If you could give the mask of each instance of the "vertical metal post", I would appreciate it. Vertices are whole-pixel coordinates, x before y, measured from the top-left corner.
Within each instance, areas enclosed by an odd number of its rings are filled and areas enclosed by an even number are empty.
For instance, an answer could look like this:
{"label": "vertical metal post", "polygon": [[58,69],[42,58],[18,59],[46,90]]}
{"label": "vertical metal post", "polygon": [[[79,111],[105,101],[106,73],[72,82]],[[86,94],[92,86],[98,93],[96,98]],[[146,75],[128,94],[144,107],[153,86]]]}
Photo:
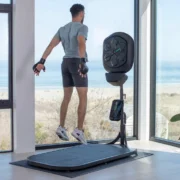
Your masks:
{"label": "vertical metal post", "polygon": [[[122,111],[121,114],[121,119],[120,132],[121,134],[120,143],[123,147],[124,145],[124,139],[125,135],[124,132],[125,128],[124,119],[124,103],[123,101],[123,105],[121,111]],[[123,95],[123,85],[120,85],[120,100],[124,101]]]}
{"label": "vertical metal post", "polygon": [[138,69],[139,61],[139,0],[134,0],[134,37],[135,49],[134,66],[134,96],[133,112],[134,116],[133,123],[133,137],[136,137],[138,140],[138,85],[139,73]]}
{"label": "vertical metal post", "polygon": [[150,71],[151,75],[150,76],[150,110],[150,138],[155,137],[155,129],[156,111],[156,32],[156,15],[157,17],[156,2],[157,4],[156,0],[153,0],[151,6],[151,52]]}

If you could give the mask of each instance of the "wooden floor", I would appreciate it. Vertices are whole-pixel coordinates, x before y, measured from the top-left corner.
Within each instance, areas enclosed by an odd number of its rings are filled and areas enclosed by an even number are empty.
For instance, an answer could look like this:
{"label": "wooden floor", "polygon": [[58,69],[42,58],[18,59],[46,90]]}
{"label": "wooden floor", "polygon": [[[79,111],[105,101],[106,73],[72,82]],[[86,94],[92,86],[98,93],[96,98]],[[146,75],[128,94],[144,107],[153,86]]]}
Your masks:
{"label": "wooden floor", "polygon": [[[149,152],[153,152],[155,155],[145,158],[119,165],[106,169],[91,173],[77,178],[72,178],[75,180],[180,180],[180,149],[173,147],[153,142],[130,141],[129,146],[134,148],[143,149]],[[7,153],[3,154],[0,154],[0,180],[66,180],[71,178],[68,178],[39,171],[32,170],[20,167],[10,165],[9,162],[17,160],[21,160],[25,158],[31,154],[22,154]],[[46,151],[38,151],[38,153],[44,152]]]}

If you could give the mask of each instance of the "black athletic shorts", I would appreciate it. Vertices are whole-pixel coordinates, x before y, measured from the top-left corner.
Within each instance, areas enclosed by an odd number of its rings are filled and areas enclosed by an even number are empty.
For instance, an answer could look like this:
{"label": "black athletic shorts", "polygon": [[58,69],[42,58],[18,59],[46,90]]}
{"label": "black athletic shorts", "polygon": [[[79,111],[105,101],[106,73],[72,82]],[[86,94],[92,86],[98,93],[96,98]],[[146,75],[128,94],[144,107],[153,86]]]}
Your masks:
{"label": "black athletic shorts", "polygon": [[81,77],[78,71],[80,62],[80,59],[78,58],[64,58],[62,63],[61,65],[62,75],[63,87],[74,87],[72,86],[79,87],[88,87],[88,77],[86,73],[86,77]]}

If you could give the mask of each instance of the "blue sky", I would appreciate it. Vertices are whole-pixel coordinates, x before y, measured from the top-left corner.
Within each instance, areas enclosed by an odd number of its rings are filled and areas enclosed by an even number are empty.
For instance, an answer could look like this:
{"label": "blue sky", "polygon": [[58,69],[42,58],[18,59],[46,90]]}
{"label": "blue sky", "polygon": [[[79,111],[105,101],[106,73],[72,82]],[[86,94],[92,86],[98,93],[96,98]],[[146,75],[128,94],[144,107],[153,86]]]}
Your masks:
{"label": "blue sky", "polygon": [[6,3],[6,4],[10,3],[10,0],[0,0],[0,3]]}
{"label": "blue sky", "polygon": [[[36,0],[35,4],[35,56],[37,61],[41,57],[43,52],[53,36],[57,32],[58,28],[62,26],[71,21],[71,16],[69,10],[73,3],[81,3],[85,6],[86,10],[86,15],[84,23],[89,27],[89,34],[87,44],[87,49],[89,60],[93,60],[102,61],[102,46],[104,38],[114,32],[118,31],[122,31],[128,33],[133,37],[134,23],[134,0],[88,0],[66,0],[68,1],[60,0]],[[180,23],[179,19],[180,15],[179,8],[180,10],[180,0],[157,0],[157,7],[158,11],[157,16],[157,58],[166,61],[178,61],[180,54],[179,46],[180,38]],[[0,60],[6,60],[7,58],[8,37],[7,32],[7,14],[0,14],[0,21],[1,25],[0,32]],[[50,60],[61,60],[64,54],[61,45],[54,49],[54,50],[49,57]],[[0,2],[9,2],[9,0],[0,0]]]}
{"label": "blue sky", "polygon": [[175,62],[179,61],[180,55],[180,28],[180,0],[157,0],[157,60],[158,58],[160,64],[165,61],[171,62]]}
{"label": "blue sky", "polygon": [[[87,45],[87,50],[88,56],[91,61],[95,60],[100,61],[102,60],[102,48],[103,40],[112,33],[116,31],[123,31],[128,33],[133,37],[134,19],[134,4],[132,0],[112,0],[114,1],[106,0],[69,0],[65,1],[55,0],[51,1],[47,0],[37,0],[36,3],[36,38],[35,36],[36,42],[36,59],[40,58],[44,50],[51,39],[58,29],[60,27],[66,24],[71,21],[71,15],[69,11],[70,7],[75,3],[80,3],[84,5],[85,9],[86,15],[84,23],[89,27],[89,31]],[[54,60],[61,60],[64,54],[63,50],[61,46],[55,48],[53,52],[49,57],[49,59]]]}

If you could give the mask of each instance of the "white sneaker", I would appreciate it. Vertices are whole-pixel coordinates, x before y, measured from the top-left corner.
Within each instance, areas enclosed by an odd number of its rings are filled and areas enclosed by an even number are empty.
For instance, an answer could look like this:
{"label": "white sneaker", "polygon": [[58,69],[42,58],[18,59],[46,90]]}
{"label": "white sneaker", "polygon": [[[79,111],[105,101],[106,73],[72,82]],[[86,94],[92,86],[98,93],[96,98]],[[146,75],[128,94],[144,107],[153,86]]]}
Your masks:
{"label": "white sneaker", "polygon": [[80,142],[83,144],[87,144],[87,142],[84,136],[84,135],[83,131],[78,129],[79,128],[75,128],[73,132],[70,134]]}
{"label": "white sneaker", "polygon": [[59,126],[56,131],[56,133],[59,137],[61,139],[65,141],[69,141],[69,139],[66,133],[66,129],[60,126]]}

